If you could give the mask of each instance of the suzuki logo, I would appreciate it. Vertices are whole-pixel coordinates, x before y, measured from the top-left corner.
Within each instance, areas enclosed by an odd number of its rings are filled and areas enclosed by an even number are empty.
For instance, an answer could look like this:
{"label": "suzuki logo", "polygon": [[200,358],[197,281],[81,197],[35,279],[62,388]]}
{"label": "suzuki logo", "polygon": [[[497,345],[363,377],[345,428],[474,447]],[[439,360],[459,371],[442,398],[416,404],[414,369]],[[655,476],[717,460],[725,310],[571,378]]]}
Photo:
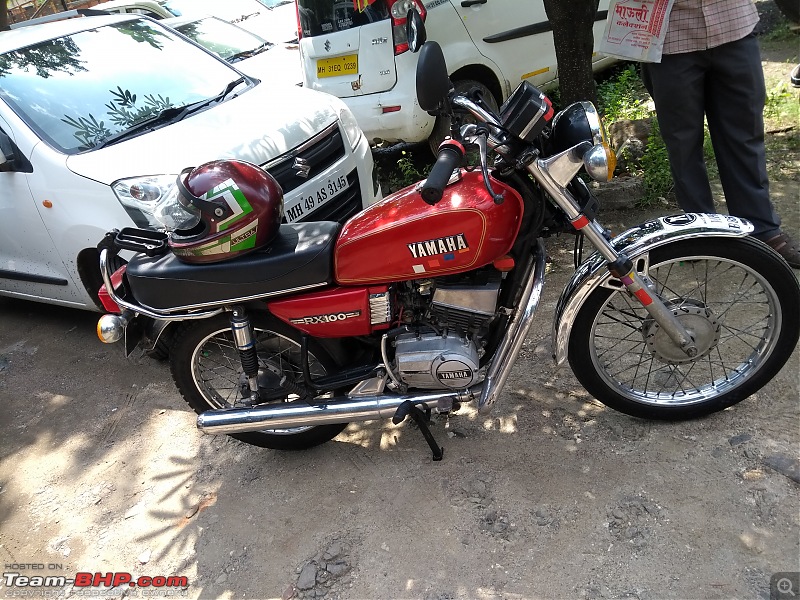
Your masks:
{"label": "suzuki logo", "polygon": [[296,157],[292,169],[295,171],[296,175],[302,178],[307,179],[311,170],[311,166],[308,161],[300,157]]}
{"label": "suzuki logo", "polygon": [[329,40],[326,40],[324,47],[327,53],[328,51],[329,53],[331,46],[331,44]]}

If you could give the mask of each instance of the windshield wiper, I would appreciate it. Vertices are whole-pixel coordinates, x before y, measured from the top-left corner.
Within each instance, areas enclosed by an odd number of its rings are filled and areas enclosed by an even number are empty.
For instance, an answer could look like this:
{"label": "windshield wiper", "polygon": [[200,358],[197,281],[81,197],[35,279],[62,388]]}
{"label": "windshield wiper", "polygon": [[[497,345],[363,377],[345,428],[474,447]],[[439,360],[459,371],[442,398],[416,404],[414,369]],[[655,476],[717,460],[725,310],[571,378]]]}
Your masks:
{"label": "windshield wiper", "polygon": [[252,49],[244,51],[234,54],[227,58],[227,61],[233,63],[254,56],[271,48],[275,45],[270,42],[264,42],[264,43]]}
{"label": "windshield wiper", "polygon": [[91,151],[103,148],[128,138],[134,137],[146,131],[152,131],[157,127],[177,122],[194,113],[206,107],[224,100],[232,90],[242,83],[246,81],[246,77],[242,76],[230,82],[220,93],[213,97],[178,107],[170,107],[163,110],[159,113],[135,124],[129,128],[111,135],[92,146]]}

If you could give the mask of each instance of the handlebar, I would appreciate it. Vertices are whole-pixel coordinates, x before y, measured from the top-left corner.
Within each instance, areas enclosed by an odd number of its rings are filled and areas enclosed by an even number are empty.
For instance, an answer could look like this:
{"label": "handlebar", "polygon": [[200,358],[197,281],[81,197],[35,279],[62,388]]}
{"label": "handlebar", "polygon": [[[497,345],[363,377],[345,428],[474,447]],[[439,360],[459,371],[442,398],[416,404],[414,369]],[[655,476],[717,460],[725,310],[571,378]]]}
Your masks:
{"label": "handlebar", "polygon": [[453,172],[456,168],[460,167],[463,162],[465,154],[465,150],[462,144],[457,141],[451,139],[443,141],[439,148],[437,158],[435,163],[428,177],[422,186],[420,193],[424,201],[428,204],[432,206],[438,203],[442,198],[444,189],[451,177]]}

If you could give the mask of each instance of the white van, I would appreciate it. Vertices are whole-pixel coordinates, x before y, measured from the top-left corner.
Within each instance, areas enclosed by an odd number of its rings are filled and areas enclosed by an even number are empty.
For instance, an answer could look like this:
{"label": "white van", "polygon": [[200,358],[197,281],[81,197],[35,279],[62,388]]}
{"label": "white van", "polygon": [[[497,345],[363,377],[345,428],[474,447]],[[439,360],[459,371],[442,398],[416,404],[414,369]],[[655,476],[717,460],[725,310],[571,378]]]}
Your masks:
{"label": "white van", "polygon": [[[558,76],[552,31],[541,0],[375,0],[360,11],[355,9],[353,0],[297,0],[300,35],[300,48],[304,86],[336,95],[350,107],[370,142],[421,142],[431,137],[443,137],[445,131],[440,127],[434,130],[435,119],[417,105],[415,90],[416,55],[408,51],[404,26],[409,9],[415,10],[424,18],[428,39],[437,41],[443,49],[452,81],[458,91],[476,85],[491,93],[498,107],[521,81],[526,80],[541,89],[553,84]],[[601,0],[594,29],[595,40],[599,40],[604,28],[609,0]],[[615,60],[595,55],[595,68],[610,64]]]}
{"label": "white van", "polygon": [[154,226],[151,209],[182,169],[220,158],[238,158],[266,167],[283,186],[286,219],[343,221],[380,197],[369,146],[350,111],[339,99],[293,85],[280,86],[252,78],[157,21],[143,17],[113,15],[76,18],[0,32],[0,294],[87,309],[95,309],[100,281],[96,245],[111,228]]}

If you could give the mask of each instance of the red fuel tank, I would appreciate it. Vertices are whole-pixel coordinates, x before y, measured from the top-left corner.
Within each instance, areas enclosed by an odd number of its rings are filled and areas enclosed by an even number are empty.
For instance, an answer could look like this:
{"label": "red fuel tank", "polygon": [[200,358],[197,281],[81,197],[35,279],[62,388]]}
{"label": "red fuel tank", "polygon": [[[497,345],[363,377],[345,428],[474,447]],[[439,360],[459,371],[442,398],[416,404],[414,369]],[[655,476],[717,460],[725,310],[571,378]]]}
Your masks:
{"label": "red fuel tank", "polygon": [[491,184],[496,193],[503,195],[504,201],[497,205],[486,189],[480,172],[462,172],[462,178],[445,189],[442,200],[434,206],[427,205],[417,193],[417,183],[392,194],[361,212],[346,223],[337,241],[335,249],[335,279],[340,284],[389,283],[395,281],[435,277],[473,270],[490,263],[510,250],[517,236],[523,213],[523,200],[515,189],[493,178]]}

